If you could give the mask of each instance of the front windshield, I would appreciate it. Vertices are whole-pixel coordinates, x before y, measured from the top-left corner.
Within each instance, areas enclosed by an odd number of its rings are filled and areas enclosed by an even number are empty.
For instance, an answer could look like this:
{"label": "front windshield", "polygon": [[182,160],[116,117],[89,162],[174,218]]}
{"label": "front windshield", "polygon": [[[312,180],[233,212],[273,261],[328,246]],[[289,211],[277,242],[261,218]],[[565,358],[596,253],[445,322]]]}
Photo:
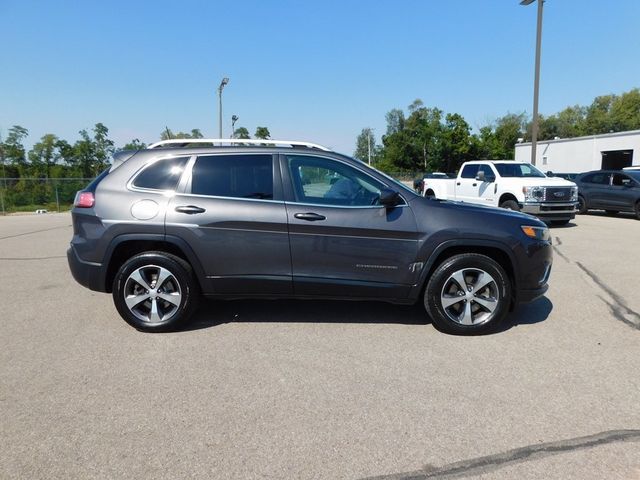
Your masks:
{"label": "front windshield", "polygon": [[501,177],[545,178],[544,174],[532,165],[527,163],[517,163],[496,163],[494,165]]}

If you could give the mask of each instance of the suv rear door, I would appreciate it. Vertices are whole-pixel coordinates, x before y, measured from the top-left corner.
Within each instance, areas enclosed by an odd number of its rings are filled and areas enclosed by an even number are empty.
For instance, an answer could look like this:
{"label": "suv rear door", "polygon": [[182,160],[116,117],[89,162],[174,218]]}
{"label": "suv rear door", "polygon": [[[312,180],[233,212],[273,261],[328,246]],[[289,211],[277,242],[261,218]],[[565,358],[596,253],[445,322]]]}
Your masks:
{"label": "suv rear door", "polygon": [[281,156],[281,165],[288,217],[294,287],[294,294],[299,295],[342,297],[405,298],[415,280],[415,274],[411,267],[417,256],[417,230],[415,218],[408,204],[389,209],[376,203],[381,189],[387,185],[363,171],[344,161],[317,155],[288,154]]}
{"label": "suv rear door", "polygon": [[166,234],[179,237],[186,241],[199,259],[208,280],[205,293],[232,294],[292,294],[291,269],[286,211],[283,199],[279,169],[274,171],[274,155],[250,152],[202,154],[192,158],[179,190],[169,204],[166,217]]}

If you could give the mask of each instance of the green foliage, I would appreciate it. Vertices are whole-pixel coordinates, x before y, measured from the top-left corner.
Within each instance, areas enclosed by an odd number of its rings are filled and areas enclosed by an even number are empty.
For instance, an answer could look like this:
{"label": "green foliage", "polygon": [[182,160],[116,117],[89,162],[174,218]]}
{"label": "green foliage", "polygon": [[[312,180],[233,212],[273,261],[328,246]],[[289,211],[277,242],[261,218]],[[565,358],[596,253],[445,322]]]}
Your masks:
{"label": "green foliage", "polygon": [[195,139],[204,138],[203,134],[201,133],[200,129],[192,129],[190,133],[182,132],[173,133],[167,126],[164,131],[161,133],[160,138],[161,140],[178,139]]}
{"label": "green foliage", "polygon": [[270,133],[268,128],[259,126],[256,129],[254,136],[258,139],[269,139],[270,137]]}
{"label": "green foliage", "polygon": [[234,134],[234,138],[241,139],[251,139],[248,129],[244,127],[239,127],[235,129]]}
{"label": "green foliage", "polygon": [[146,144],[142,142],[137,138],[135,138],[128,143],[123,146],[120,150],[139,150],[144,149],[148,146]]}
{"label": "green foliage", "polygon": [[356,142],[356,149],[353,155],[353,157],[366,163],[369,163],[369,155],[371,158],[371,164],[375,165],[380,159],[381,146],[377,145],[376,146],[375,137],[371,128],[364,128],[358,136]]}
{"label": "green foliage", "polygon": [[[475,159],[512,159],[515,155],[515,145],[520,139],[531,140],[531,121],[525,113],[509,113],[480,128],[477,133],[472,134],[470,126],[460,114],[452,113],[444,114],[440,109],[426,107],[421,99],[416,99],[407,107],[408,115],[400,109],[392,109],[386,115],[387,126],[386,133],[382,138],[382,146],[376,151],[377,167],[389,172],[412,171],[438,171],[455,172],[464,161]],[[640,129],[640,89],[636,88],[619,95],[606,95],[595,98],[590,106],[574,105],[547,117],[539,115],[538,139],[547,140],[557,137],[564,138]],[[362,132],[356,140],[356,151],[353,155],[359,159],[365,158],[363,147],[368,146]]]}

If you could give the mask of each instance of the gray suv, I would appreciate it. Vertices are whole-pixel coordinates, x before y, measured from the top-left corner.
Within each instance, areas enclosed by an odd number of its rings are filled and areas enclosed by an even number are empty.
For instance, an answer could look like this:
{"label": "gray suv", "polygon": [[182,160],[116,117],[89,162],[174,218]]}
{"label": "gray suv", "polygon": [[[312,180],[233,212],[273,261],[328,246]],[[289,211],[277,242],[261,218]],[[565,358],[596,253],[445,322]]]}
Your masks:
{"label": "gray suv", "polygon": [[402,304],[423,303],[435,327],[450,333],[479,333],[496,328],[516,303],[531,301],[545,293],[552,263],[551,243],[547,226],[530,215],[493,208],[424,198],[395,180],[361,162],[313,144],[300,142],[212,140],[171,140],[157,143],[142,151],[116,153],[112,166],[78,194],[72,212],[74,233],[68,253],[69,266],[76,281],[92,290],[111,293],[118,312],[131,326],[148,332],[180,328],[193,312],[201,294],[219,298],[316,298],[378,300]]}

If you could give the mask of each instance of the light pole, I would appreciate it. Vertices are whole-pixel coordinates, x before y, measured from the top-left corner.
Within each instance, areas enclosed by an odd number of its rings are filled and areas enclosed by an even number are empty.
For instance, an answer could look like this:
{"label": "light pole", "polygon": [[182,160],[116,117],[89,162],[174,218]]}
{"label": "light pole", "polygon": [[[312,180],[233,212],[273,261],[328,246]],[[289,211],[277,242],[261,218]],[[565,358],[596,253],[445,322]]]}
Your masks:
{"label": "light pole", "polygon": [[229,78],[225,77],[224,77],[221,82],[218,88],[219,106],[218,104],[219,114],[219,138],[222,139],[222,132],[223,128],[222,123],[222,91],[224,88],[229,82]]}
{"label": "light pole", "polygon": [[235,115],[233,115],[232,118],[232,133],[230,138],[234,138],[235,136],[235,124],[239,118],[239,116]]}
{"label": "light pole", "polygon": [[[537,19],[536,49],[535,60],[535,70],[534,91],[533,110],[532,133],[532,139],[531,162],[532,166],[536,164],[537,135],[538,133],[538,105],[539,91],[540,69],[541,43],[542,28],[543,8],[544,0],[537,0],[538,4]],[[519,5],[528,6],[536,0],[522,0]]]}

